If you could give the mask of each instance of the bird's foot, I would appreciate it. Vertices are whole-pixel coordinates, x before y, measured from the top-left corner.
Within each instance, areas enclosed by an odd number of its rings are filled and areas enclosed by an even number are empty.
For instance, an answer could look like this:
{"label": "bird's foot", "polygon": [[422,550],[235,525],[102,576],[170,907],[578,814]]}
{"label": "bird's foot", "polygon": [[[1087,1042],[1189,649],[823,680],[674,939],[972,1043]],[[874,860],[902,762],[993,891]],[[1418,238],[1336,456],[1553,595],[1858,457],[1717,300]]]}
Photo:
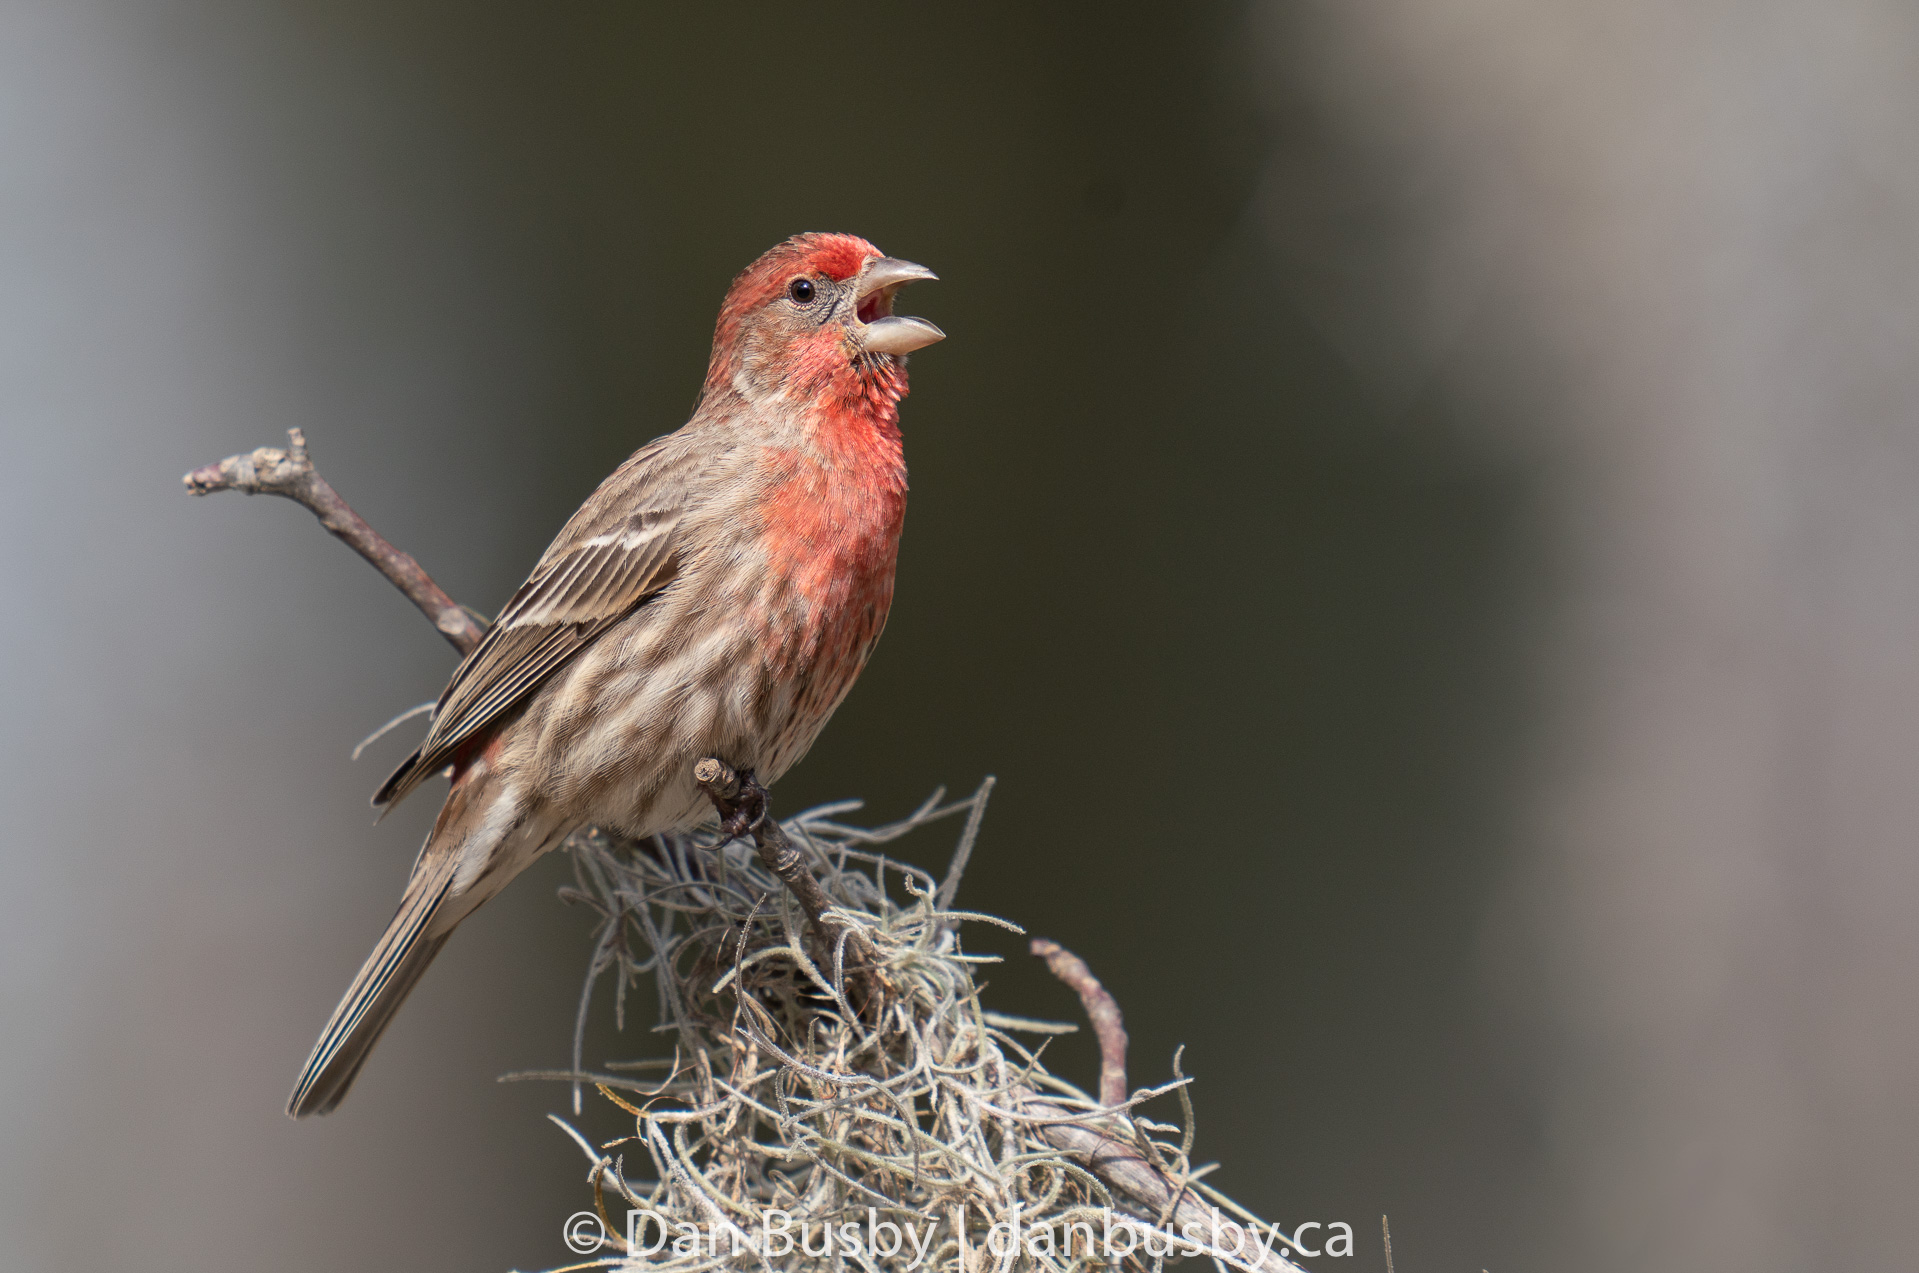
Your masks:
{"label": "bird's foot", "polygon": [[767,817],[769,805],[768,792],[755,778],[751,769],[738,770],[738,792],[732,799],[733,810],[722,819],[721,831],[726,841],[744,837],[756,830]]}

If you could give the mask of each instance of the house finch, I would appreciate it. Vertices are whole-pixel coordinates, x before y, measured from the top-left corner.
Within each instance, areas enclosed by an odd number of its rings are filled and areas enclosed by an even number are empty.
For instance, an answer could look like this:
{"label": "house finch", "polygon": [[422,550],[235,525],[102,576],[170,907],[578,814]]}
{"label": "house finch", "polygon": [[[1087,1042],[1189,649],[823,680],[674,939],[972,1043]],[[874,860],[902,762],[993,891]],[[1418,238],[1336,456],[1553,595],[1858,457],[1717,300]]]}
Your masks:
{"label": "house finch", "polygon": [[414,867],[397,913],[321,1034],[288,1105],[295,1118],[336,1107],[398,1008],[458,923],[573,830],[597,824],[637,837],[698,825],[709,808],[691,772],[699,758],[712,755],[770,784],[802,757],[865,665],[889,612],[907,488],[897,408],[907,389],[904,356],[944,337],[930,322],[891,315],[893,293],[908,282],[936,277],[922,266],[887,257],[857,236],[806,233],[771,249],[734,280],[722,305],[701,397],[687,425],[644,446],[602,483],[567,524],[440,696],[429,736],[374,795],[375,806],[392,806],[432,773],[448,771],[452,788]]}

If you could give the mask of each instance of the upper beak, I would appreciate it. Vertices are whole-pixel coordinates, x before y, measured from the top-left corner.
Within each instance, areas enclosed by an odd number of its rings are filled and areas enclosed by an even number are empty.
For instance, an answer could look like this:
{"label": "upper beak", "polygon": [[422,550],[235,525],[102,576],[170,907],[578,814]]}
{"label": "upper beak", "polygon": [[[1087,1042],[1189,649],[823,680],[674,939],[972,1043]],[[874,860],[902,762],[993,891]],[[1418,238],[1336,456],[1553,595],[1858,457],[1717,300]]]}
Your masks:
{"label": "upper beak", "polygon": [[924,319],[891,315],[893,294],[907,283],[938,278],[931,270],[915,263],[888,257],[871,260],[858,277],[856,285],[856,321],[862,329],[864,347],[871,352],[905,355],[944,339],[945,335],[938,327]]}

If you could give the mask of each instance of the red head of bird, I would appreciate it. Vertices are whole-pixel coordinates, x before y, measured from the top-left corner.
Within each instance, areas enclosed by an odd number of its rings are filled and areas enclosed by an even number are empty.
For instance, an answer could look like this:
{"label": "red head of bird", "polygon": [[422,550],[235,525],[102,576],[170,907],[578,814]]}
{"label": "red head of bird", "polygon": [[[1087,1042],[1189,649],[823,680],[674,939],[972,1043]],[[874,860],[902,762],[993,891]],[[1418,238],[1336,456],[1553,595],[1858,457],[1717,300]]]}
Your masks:
{"label": "red head of bird", "polygon": [[755,406],[781,397],[851,404],[862,399],[880,398],[889,408],[905,389],[898,370],[905,355],[943,339],[945,334],[929,321],[891,314],[894,295],[905,283],[937,277],[923,266],[888,257],[859,236],[808,232],[773,247],[735,278],[721,307],[705,388],[707,395],[731,389]]}

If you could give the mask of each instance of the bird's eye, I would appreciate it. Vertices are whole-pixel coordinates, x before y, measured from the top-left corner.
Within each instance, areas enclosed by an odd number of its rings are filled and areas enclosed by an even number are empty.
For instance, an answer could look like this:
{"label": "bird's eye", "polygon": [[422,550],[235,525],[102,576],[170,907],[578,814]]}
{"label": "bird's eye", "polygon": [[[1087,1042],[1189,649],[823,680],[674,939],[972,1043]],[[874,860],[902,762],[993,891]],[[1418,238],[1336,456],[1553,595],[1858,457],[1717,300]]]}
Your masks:
{"label": "bird's eye", "polygon": [[809,304],[815,297],[815,286],[811,279],[803,278],[795,278],[788,287],[789,294],[794,301],[800,304]]}

